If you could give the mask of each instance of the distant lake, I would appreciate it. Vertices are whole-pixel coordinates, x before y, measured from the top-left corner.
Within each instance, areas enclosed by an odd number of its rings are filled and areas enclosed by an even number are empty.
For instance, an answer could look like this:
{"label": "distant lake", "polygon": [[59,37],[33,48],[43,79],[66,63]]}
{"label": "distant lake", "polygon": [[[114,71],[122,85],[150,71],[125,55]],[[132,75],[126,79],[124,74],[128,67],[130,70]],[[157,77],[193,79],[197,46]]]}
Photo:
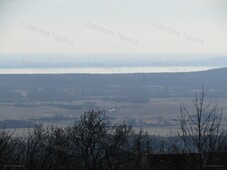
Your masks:
{"label": "distant lake", "polygon": [[219,67],[206,67],[202,66],[202,67],[195,66],[191,67],[175,66],[167,66],[165,67],[83,67],[63,68],[3,68],[5,69],[0,68],[0,74],[57,74],[78,73],[99,74],[112,74],[133,73],[164,73],[185,72],[189,72],[204,71],[212,69],[221,68]]}

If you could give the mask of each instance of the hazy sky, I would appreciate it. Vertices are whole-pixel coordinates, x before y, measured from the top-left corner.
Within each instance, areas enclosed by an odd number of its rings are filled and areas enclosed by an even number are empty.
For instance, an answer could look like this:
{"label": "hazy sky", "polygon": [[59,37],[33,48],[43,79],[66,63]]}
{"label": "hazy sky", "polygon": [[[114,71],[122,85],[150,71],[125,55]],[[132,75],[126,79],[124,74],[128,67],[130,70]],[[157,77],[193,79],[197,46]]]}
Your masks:
{"label": "hazy sky", "polygon": [[0,53],[220,53],[227,54],[227,0],[129,0],[0,0]]}

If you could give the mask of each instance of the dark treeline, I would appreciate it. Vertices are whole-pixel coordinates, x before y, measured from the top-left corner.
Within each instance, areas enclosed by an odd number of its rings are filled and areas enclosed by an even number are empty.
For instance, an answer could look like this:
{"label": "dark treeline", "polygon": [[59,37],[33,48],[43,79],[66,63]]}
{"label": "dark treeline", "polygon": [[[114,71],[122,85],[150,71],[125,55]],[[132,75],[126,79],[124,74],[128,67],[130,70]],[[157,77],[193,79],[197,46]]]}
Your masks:
{"label": "dark treeline", "polygon": [[[37,125],[26,137],[22,138],[16,137],[12,137],[10,133],[3,130],[0,135],[0,162],[1,168],[9,168],[14,166],[23,167],[30,170],[37,169],[90,169],[94,170],[109,169],[136,169],[140,168],[145,169],[150,167],[147,157],[152,153],[151,141],[149,140],[148,135],[142,132],[138,133],[135,133],[130,126],[125,123],[122,123],[118,125],[111,126],[103,111],[98,111],[91,110],[84,114],[79,121],[75,122],[73,126],[64,128],[52,127],[48,127],[44,128],[42,124]],[[146,159],[142,158],[142,152],[147,154]]]}
{"label": "dark treeline", "polygon": [[196,111],[191,114],[183,103],[181,106],[181,117],[179,121],[179,132],[166,140],[159,143],[159,150],[154,150],[154,142],[150,136],[142,131],[137,133],[125,122],[114,125],[107,118],[104,111],[92,110],[85,112],[83,116],[71,126],[63,128],[50,126],[45,127],[41,124],[36,125],[34,129],[30,130],[27,136],[23,137],[16,137],[11,133],[4,130],[0,130],[0,169],[16,169],[39,170],[43,169],[54,170],[72,169],[85,170],[117,170],[126,169],[130,170],[167,169],[207,169],[211,166],[219,166],[219,168],[226,169],[226,155],[227,151],[226,130],[221,128],[221,122],[222,118],[218,111],[217,106],[204,105],[204,92],[202,91],[201,95],[193,100],[193,105]]}

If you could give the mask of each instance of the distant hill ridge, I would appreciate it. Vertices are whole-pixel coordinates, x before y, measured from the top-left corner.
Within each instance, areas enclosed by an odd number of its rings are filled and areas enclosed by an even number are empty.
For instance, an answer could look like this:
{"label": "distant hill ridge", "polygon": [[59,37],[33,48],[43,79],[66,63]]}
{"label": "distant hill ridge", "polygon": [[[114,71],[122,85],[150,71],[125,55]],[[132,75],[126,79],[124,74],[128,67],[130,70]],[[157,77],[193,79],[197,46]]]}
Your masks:
{"label": "distant hill ridge", "polygon": [[142,86],[149,86],[154,85],[154,86],[177,87],[199,88],[203,85],[208,88],[221,89],[227,89],[227,68],[221,68],[205,71],[194,72],[184,73],[144,73],[122,74],[107,74],[109,75],[101,74],[61,74],[57,75],[49,74],[27,74],[12,75],[8,74],[4,75],[0,75],[0,87],[9,87],[22,89],[41,88],[60,88],[93,87],[118,85],[131,86],[129,85]]}

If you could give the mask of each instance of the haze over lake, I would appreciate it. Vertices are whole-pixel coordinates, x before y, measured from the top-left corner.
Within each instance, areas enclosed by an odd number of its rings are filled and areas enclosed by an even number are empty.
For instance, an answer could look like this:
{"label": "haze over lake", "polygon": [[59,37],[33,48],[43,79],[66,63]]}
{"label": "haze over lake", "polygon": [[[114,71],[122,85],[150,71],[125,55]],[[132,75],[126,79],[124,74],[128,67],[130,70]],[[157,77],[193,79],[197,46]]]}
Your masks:
{"label": "haze over lake", "polygon": [[180,72],[187,72],[204,71],[212,69],[227,67],[227,59],[221,55],[190,55],[184,54],[180,55],[162,54],[150,54],[130,55],[120,54],[112,55],[104,54],[100,55],[96,54],[76,55],[59,55],[51,54],[35,55],[32,54],[28,55],[1,55],[0,60],[0,74],[55,74],[78,73],[103,74],[110,74],[133,73],[160,73],[167,72],[171,73]]}

